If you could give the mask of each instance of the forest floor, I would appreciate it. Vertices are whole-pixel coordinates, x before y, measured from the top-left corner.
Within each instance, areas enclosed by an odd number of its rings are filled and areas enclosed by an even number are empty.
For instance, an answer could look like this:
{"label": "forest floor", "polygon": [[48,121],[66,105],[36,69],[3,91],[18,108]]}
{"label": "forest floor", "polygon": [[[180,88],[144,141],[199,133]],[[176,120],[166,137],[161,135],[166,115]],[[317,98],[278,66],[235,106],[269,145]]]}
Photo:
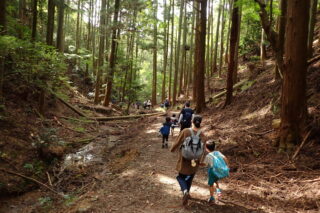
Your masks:
{"label": "forest floor", "polygon": [[[79,147],[72,153],[68,154],[53,172],[55,178],[51,187],[68,196],[62,198],[54,193],[40,189],[28,192],[20,196],[0,200],[0,212],[143,212],[198,212],[224,212],[228,213],[251,212],[271,213],[276,212],[306,212],[311,213],[320,211],[320,161],[320,146],[316,139],[311,138],[302,149],[295,160],[291,159],[292,154],[278,154],[276,149],[272,144],[277,132],[272,128],[271,122],[275,119],[273,103],[277,101],[274,95],[279,88],[278,83],[274,81],[271,72],[262,72],[255,81],[237,90],[233,104],[224,109],[220,109],[224,98],[214,101],[207,111],[202,114],[204,118],[203,128],[208,137],[220,141],[217,148],[229,158],[231,171],[231,176],[220,182],[223,194],[220,202],[210,205],[206,202],[209,194],[207,187],[206,169],[200,169],[195,178],[191,191],[192,198],[186,208],[181,205],[181,194],[176,178],[177,173],[175,169],[177,154],[161,148],[161,139],[158,135],[158,131],[164,120],[165,116],[157,116],[125,121],[113,121],[96,124],[87,124],[86,134],[94,138],[90,143]],[[175,138],[170,137],[169,147]],[[314,109],[319,115],[319,108]],[[176,129],[175,136],[180,132]]]}

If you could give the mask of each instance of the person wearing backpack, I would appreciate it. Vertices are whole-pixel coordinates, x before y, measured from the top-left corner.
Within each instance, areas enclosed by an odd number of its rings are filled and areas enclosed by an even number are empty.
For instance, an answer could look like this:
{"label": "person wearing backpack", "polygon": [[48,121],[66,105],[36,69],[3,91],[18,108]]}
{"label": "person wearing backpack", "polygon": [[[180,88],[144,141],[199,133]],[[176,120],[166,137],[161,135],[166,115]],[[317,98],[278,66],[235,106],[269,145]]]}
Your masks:
{"label": "person wearing backpack", "polygon": [[178,137],[175,142],[172,146],[170,151],[173,152],[178,150],[178,159],[176,169],[178,171],[178,175],[176,178],[180,186],[181,190],[183,194],[183,205],[187,204],[190,197],[190,190],[192,183],[194,177],[199,167],[199,164],[204,156],[204,147],[205,137],[203,133],[200,128],[202,120],[202,116],[194,116],[192,128],[183,129],[183,130]]}
{"label": "person wearing backpack", "polygon": [[215,151],[215,142],[213,141],[207,141],[205,146],[208,153],[205,158],[203,163],[201,163],[201,166],[207,166],[208,168],[208,183],[209,187],[210,197],[208,200],[209,204],[210,203],[215,201],[214,192],[215,192],[217,199],[221,196],[221,190],[219,186],[218,180],[220,180],[224,178],[229,176],[229,172],[228,161],[226,157],[220,152],[219,151]]}
{"label": "person wearing backpack", "polygon": [[190,128],[191,126],[192,120],[194,116],[194,112],[190,107],[190,102],[188,102],[185,104],[185,108],[182,109],[180,114],[179,121],[179,122],[181,126],[180,132],[181,131],[186,128]]}
{"label": "person wearing backpack", "polygon": [[171,120],[171,118],[170,117],[166,117],[166,120],[164,124],[163,122],[163,125],[160,130],[160,132],[162,136],[162,148],[168,148],[168,140],[170,132],[170,129],[172,125]]}

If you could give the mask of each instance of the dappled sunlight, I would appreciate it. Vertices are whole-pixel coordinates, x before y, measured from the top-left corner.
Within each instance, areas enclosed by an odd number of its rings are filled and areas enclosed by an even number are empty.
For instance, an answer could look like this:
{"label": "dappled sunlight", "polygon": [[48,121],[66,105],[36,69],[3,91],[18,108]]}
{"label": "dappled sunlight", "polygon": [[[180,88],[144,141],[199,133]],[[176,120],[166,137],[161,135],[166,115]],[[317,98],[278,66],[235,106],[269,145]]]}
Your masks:
{"label": "dappled sunlight", "polygon": [[248,114],[243,115],[240,119],[242,120],[246,120],[261,119],[265,118],[266,115],[270,112],[271,108],[271,104],[268,105],[258,110]]}

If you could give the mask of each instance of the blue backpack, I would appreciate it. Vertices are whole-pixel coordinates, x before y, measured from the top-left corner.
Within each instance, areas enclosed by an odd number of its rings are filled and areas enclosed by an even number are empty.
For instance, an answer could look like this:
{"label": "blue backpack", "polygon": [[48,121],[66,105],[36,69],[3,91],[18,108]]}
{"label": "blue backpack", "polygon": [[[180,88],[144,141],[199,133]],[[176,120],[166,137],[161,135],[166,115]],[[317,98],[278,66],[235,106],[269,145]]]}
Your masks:
{"label": "blue backpack", "polygon": [[229,176],[229,170],[230,170],[227,165],[224,159],[223,158],[221,153],[217,151],[214,151],[212,155],[212,153],[208,153],[213,156],[213,167],[210,168],[211,172],[218,178],[221,179]]}
{"label": "blue backpack", "polygon": [[169,135],[170,133],[170,126],[166,125],[163,125],[160,129],[160,133],[163,135]]}
{"label": "blue backpack", "polygon": [[191,125],[192,115],[193,115],[193,111],[192,109],[186,108],[187,109],[183,109],[182,115],[183,113],[182,122],[185,126],[186,125]]}

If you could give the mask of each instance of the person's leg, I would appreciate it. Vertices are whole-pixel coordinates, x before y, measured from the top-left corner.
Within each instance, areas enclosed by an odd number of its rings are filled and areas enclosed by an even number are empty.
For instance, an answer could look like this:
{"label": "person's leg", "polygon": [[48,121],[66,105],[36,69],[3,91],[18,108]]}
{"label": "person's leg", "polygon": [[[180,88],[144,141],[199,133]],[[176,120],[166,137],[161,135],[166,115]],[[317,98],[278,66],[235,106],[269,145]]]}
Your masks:
{"label": "person's leg", "polygon": [[165,142],[165,135],[162,135],[162,148],[164,148]]}
{"label": "person's leg", "polygon": [[168,141],[169,135],[166,135],[165,137],[166,143],[165,141],[165,145],[168,149]]}
{"label": "person's leg", "polygon": [[181,190],[183,194],[182,204],[185,205],[187,205],[189,197],[188,188],[187,178],[191,176],[181,174],[179,173],[180,174],[176,177],[180,186]]}
{"label": "person's leg", "polygon": [[188,192],[190,192],[191,187],[193,179],[195,175],[194,173],[193,175],[186,176],[188,177],[186,179],[188,187]]}

